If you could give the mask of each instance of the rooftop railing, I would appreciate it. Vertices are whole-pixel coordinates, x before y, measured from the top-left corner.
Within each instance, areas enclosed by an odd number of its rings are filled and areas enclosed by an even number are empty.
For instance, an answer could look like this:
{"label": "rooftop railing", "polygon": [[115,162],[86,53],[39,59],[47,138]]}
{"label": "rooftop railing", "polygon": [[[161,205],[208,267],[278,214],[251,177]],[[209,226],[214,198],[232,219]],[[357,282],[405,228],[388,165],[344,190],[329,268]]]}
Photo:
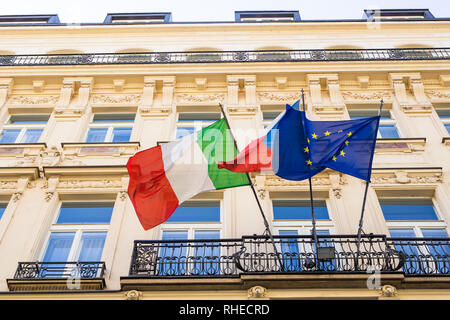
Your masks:
{"label": "rooftop railing", "polygon": [[237,276],[241,273],[338,273],[373,272],[377,270],[381,272],[402,272],[408,275],[450,275],[450,238],[424,238],[420,239],[388,238],[382,235],[363,235],[358,245],[357,237],[345,235],[318,236],[318,244],[317,248],[312,236],[274,236],[275,249],[268,236],[245,236],[239,239],[169,240],[135,241],[129,275],[140,277],[197,277],[206,276],[210,277]]}
{"label": "rooftop railing", "polygon": [[76,54],[56,54],[48,55],[44,54],[28,55],[0,55],[0,66],[25,66],[48,65],[82,65],[157,64],[190,63],[234,63],[257,62],[282,62],[347,61],[392,61],[415,60],[443,60],[450,59],[450,48],[410,48],[406,49],[332,49],[322,50],[318,49],[310,50],[276,50],[242,51],[172,52],[106,53]]}

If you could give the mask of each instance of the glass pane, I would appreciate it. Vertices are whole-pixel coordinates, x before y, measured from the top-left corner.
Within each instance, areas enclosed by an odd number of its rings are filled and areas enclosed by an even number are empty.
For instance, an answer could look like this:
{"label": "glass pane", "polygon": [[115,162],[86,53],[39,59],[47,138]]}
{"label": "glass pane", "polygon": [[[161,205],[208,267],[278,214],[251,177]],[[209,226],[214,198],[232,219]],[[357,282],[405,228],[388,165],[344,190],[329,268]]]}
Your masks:
{"label": "glass pane", "polygon": [[72,203],[66,202],[62,204],[58,219],[56,223],[59,224],[81,224],[98,223],[102,223],[106,224],[110,222],[114,204],[112,203]]}
{"label": "glass pane", "polygon": [[105,232],[83,232],[81,239],[80,247],[80,251],[78,261],[84,262],[95,261],[100,261],[102,254],[107,233]]}
{"label": "glass pane", "polygon": [[42,262],[66,262],[70,251],[75,234],[74,232],[55,232],[51,233],[45,253]]}
{"label": "glass pane", "polygon": [[379,125],[379,132],[382,138],[399,138],[399,135],[395,126],[396,125]]}
{"label": "glass pane", "polygon": [[0,220],[3,214],[6,209],[7,205],[6,203],[0,203]]}
{"label": "glass pane", "polygon": [[[349,110],[349,115],[352,120],[361,119],[359,118],[373,117],[378,115],[378,109],[372,109],[370,110]],[[389,110],[382,110],[381,115],[381,119],[391,119],[391,115]]]}
{"label": "glass pane", "polygon": [[178,127],[176,133],[176,139],[178,139],[187,135],[194,133],[196,130],[196,128],[190,127]]}
{"label": "glass pane", "polygon": [[113,131],[113,135],[112,142],[129,142],[131,134],[132,128],[114,128]]}
{"label": "glass pane", "polygon": [[431,199],[380,199],[380,203],[384,216],[386,220],[439,220],[434,209]]}
{"label": "glass pane", "polygon": [[427,228],[423,228],[421,229],[423,237],[436,238],[447,238],[448,236],[446,229]]}
{"label": "glass pane", "polygon": [[[280,239],[281,251],[283,258],[283,265],[285,271],[301,271],[302,268],[301,265],[298,244],[298,239],[294,237],[295,238],[286,238]],[[297,230],[280,230],[279,233],[280,236],[297,236],[298,234]]]}
{"label": "glass pane", "polygon": [[45,114],[41,115],[12,115],[9,120],[8,124],[43,124],[47,123],[50,116],[51,115]]}
{"label": "glass pane", "polygon": [[391,237],[398,238],[414,238],[416,237],[415,233],[413,229],[389,229],[389,234],[390,232]]}
{"label": "glass pane", "polygon": [[[311,220],[312,218],[310,203],[309,201],[285,200],[273,200],[273,205],[274,219],[279,220],[279,219],[290,220],[298,219],[299,220]],[[327,212],[326,202],[322,200],[315,200],[313,204],[314,204],[314,214],[316,219],[329,219],[328,210]]]}
{"label": "glass pane", "polygon": [[266,121],[274,120],[282,111],[282,110],[278,111],[263,111],[263,120]]}
{"label": "glass pane", "polygon": [[168,222],[220,222],[220,201],[193,201],[191,202],[186,202],[181,204],[167,221]]}
{"label": "glass pane", "polygon": [[19,129],[13,129],[9,130],[4,130],[0,138],[0,143],[14,143],[19,135],[21,130]]}
{"label": "glass pane", "polygon": [[[219,274],[220,270],[219,266],[220,248],[220,242],[196,242],[195,245],[194,255],[190,261],[192,261],[192,267],[191,274],[198,275],[212,275]],[[194,236],[195,240],[210,239],[220,239],[220,230],[196,230]]]}
{"label": "glass pane", "polygon": [[450,109],[436,109],[436,111],[439,117],[443,119],[449,119],[450,117]]}
{"label": "glass pane", "polygon": [[135,116],[135,114],[95,114],[93,120],[94,123],[102,123],[121,122],[134,122]]}
{"label": "glass pane", "polygon": [[[163,242],[160,244],[159,257],[158,256],[159,264],[159,269],[158,271],[159,275],[180,275],[185,274],[186,270],[186,252],[187,242]],[[187,231],[163,231],[162,240],[187,240],[188,236]]]}
{"label": "glass pane", "polygon": [[221,114],[219,113],[180,113],[178,117],[178,122],[183,122],[187,121],[191,122],[196,121],[209,121],[207,122],[219,120],[221,118]]}
{"label": "glass pane", "polygon": [[448,124],[444,124],[444,125],[447,130],[449,134],[450,132],[450,123]]}
{"label": "glass pane", "polygon": [[88,135],[86,141],[87,142],[104,142],[106,137],[107,131],[109,129],[105,128],[91,128],[88,133]]}
{"label": "glass pane", "polygon": [[37,143],[43,131],[43,129],[27,129],[23,137],[21,142],[24,143]]}

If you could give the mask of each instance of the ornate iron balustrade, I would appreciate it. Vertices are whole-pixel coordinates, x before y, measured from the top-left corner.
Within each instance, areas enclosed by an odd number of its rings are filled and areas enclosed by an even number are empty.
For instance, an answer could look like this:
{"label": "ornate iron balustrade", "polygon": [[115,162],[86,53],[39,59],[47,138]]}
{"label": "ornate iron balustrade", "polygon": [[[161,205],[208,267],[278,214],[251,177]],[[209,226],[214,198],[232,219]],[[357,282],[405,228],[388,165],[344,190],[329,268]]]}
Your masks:
{"label": "ornate iron balustrade", "polygon": [[449,275],[450,254],[449,250],[450,238],[442,239],[395,239],[387,238],[383,235],[363,235],[359,247],[357,237],[346,235],[318,236],[318,251],[312,236],[273,236],[277,252],[268,236],[245,236],[240,239],[206,240],[169,240],[135,241],[129,275],[141,277],[205,277],[237,276],[241,273],[336,273],[373,272],[377,270],[383,272],[403,271],[406,275]]}
{"label": "ornate iron balustrade", "polygon": [[404,273],[408,275],[450,275],[450,238],[389,238],[388,243],[398,251],[402,251],[405,255],[405,262],[403,268]]}
{"label": "ornate iron balustrade", "polygon": [[103,278],[104,272],[106,267],[104,262],[19,262],[18,266],[13,279],[41,279],[70,278],[75,279],[77,278],[84,279]]}
{"label": "ornate iron balustrade", "polygon": [[281,62],[285,61],[292,62],[319,61],[370,61],[385,60],[389,61],[408,60],[441,60],[450,59],[450,48],[410,48],[406,49],[334,49],[320,50],[316,49],[308,50],[271,50],[249,51],[224,51],[172,52],[108,53],[41,55],[0,55],[0,66],[24,66],[47,65],[93,65],[116,64],[160,64],[183,63],[230,63],[253,62]]}

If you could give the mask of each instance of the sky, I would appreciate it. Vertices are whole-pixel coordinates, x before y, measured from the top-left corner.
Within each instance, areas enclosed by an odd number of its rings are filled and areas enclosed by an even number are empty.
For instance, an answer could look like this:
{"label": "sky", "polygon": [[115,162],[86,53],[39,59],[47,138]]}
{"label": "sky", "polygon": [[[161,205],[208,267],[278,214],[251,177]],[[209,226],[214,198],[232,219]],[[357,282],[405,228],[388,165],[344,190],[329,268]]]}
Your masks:
{"label": "sky", "polygon": [[173,22],[198,21],[234,21],[234,11],[245,10],[299,10],[302,20],[335,19],[362,19],[364,9],[402,9],[406,8],[421,9],[429,8],[436,18],[450,17],[450,0],[307,0],[184,0],[76,0],[72,1],[58,0],[1,0],[0,15],[49,14],[58,14],[61,23],[102,23],[107,13],[163,12],[172,12],[172,18]]}

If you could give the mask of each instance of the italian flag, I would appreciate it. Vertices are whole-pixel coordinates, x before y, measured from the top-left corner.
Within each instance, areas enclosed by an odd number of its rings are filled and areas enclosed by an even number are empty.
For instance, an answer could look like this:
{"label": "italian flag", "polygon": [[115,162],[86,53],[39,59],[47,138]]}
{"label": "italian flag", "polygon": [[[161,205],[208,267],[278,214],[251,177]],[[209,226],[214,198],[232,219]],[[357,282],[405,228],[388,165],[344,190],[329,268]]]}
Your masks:
{"label": "italian flag", "polygon": [[250,181],[246,173],[238,173],[218,168],[218,162],[233,159],[237,154],[237,150],[229,129],[226,119],[222,119],[201,130],[173,142],[154,147],[137,153],[128,160],[127,167],[130,178],[128,188],[128,193],[140,222],[146,231],[166,221],[181,203],[202,192],[227,188],[249,185]]}

